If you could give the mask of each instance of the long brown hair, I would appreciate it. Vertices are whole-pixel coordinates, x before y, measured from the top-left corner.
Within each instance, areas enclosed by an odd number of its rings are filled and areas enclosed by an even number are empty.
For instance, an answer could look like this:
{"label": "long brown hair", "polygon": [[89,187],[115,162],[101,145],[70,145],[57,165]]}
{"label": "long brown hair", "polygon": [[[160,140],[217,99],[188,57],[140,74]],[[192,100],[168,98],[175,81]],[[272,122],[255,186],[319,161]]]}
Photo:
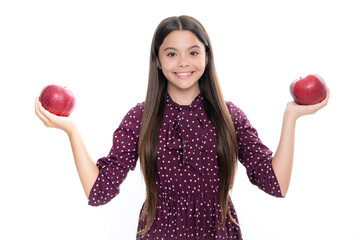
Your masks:
{"label": "long brown hair", "polygon": [[157,65],[158,51],[166,36],[174,30],[189,30],[204,44],[208,58],[208,63],[202,76],[199,80],[199,86],[204,98],[203,103],[207,116],[216,128],[218,164],[220,173],[220,198],[221,216],[222,222],[215,227],[224,226],[227,214],[235,224],[238,224],[231,215],[228,204],[229,202],[229,192],[233,185],[237,162],[238,153],[237,150],[237,141],[234,128],[230,114],[223,97],[215,68],[212,49],[209,37],[201,23],[189,16],[178,16],[164,19],[158,26],[154,34],[151,47],[149,76],[147,93],[145,101],[139,140],[139,156],[141,164],[141,169],[144,176],[147,194],[141,218],[146,218],[146,227],[139,232],[140,236],[145,236],[153,223],[156,216],[157,204],[157,189],[156,185],[157,167],[157,146],[159,133],[162,122],[164,111],[167,80]]}

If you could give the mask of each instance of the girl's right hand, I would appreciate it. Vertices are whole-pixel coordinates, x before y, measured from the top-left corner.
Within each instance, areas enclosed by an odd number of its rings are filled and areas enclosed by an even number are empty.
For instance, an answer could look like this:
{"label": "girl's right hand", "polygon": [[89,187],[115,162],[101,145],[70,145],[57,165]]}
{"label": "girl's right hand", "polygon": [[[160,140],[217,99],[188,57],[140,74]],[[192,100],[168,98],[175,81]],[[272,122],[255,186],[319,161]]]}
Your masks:
{"label": "girl's right hand", "polygon": [[64,117],[55,115],[48,111],[44,108],[39,100],[39,97],[36,97],[35,102],[35,112],[36,114],[44,124],[47,127],[62,129],[63,130],[69,135],[71,132],[75,127],[75,125],[73,121],[68,117]]}
{"label": "girl's right hand", "polygon": [[296,103],[293,101],[288,103],[286,108],[286,112],[289,113],[297,119],[298,118],[302,116],[316,113],[319,110],[326,106],[329,100],[330,95],[330,91],[328,87],[326,98],[321,102],[316,104],[310,105],[300,105]]}

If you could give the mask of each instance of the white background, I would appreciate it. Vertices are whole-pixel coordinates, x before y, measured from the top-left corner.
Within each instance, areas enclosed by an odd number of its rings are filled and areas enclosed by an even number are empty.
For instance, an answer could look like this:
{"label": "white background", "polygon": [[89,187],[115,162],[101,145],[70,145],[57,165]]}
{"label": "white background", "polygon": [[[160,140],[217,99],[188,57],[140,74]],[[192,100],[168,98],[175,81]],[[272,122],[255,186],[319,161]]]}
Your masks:
{"label": "white background", "polygon": [[332,91],[328,106],[314,115],[301,118],[297,122],[294,166],[290,189],[285,199],[277,199],[267,195],[248,182],[243,166],[239,165],[232,196],[245,240],[360,239],[359,220],[359,160],[359,109],[358,90],[360,58],[360,9],[356,2],[348,0],[332,1],[303,0],[299,1],[218,1],[81,1],[77,0],[53,1],[31,1],[1,0],[0,5],[0,102],[1,106],[0,145],[1,172],[0,177],[0,239],[135,239],[138,216],[145,194],[144,185],[138,164],[136,170],[130,173],[121,187],[120,195],[104,206],[96,208],[88,206],[74,165],[70,146],[66,135],[59,130],[45,128],[34,112],[34,100],[44,86],[51,83],[68,86],[77,96],[77,106],[71,117],[77,124],[94,161],[107,154],[111,147],[113,132],[129,109],[144,100],[147,85],[148,63],[152,35],[159,22],[166,17],[185,14],[197,18],[206,28],[212,41],[218,73],[225,98],[240,106],[257,129],[263,142],[275,151],[279,140],[283,113],[286,103],[291,100],[289,85],[294,79],[318,72],[324,79]]}

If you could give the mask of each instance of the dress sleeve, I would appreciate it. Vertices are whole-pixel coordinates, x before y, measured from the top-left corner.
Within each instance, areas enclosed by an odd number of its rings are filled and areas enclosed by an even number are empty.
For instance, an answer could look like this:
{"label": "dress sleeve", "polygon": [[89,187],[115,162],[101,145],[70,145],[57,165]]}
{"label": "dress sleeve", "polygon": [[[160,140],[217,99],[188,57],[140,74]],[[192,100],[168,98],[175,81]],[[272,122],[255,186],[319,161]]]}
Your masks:
{"label": "dress sleeve", "polygon": [[138,104],[127,113],[118,127],[113,134],[113,145],[107,157],[100,158],[96,164],[99,169],[99,174],[90,192],[88,204],[92,206],[99,206],[107,203],[117,195],[119,194],[120,188],[119,190],[120,185],[125,179],[129,171],[135,169],[138,157],[138,139],[140,131],[142,113],[143,109],[143,104]]}
{"label": "dress sleeve", "polygon": [[262,143],[255,128],[251,125],[244,112],[238,107],[231,102],[226,102],[229,109],[236,132],[238,144],[239,161],[245,166],[248,177],[251,183],[259,187],[259,188],[267,193],[276,197],[282,197],[279,184],[272,167],[272,151]]}

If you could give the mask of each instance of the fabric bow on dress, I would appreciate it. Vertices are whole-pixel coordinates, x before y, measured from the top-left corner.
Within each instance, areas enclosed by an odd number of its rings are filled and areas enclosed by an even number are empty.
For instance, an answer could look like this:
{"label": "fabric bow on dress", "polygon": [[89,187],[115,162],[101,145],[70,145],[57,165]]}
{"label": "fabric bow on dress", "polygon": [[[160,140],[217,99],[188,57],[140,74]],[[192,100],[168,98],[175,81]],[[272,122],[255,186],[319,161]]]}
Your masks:
{"label": "fabric bow on dress", "polygon": [[201,93],[193,102],[190,106],[181,106],[171,100],[170,96],[168,94],[167,97],[168,103],[178,110],[178,112],[171,123],[169,124],[167,134],[167,148],[174,150],[182,151],[182,161],[184,166],[188,165],[190,166],[200,173],[203,174],[204,167],[203,162],[203,158],[201,154],[204,149],[204,145],[206,144],[207,136],[206,136],[204,127],[200,119],[196,115],[195,111],[199,104],[203,99]]}

